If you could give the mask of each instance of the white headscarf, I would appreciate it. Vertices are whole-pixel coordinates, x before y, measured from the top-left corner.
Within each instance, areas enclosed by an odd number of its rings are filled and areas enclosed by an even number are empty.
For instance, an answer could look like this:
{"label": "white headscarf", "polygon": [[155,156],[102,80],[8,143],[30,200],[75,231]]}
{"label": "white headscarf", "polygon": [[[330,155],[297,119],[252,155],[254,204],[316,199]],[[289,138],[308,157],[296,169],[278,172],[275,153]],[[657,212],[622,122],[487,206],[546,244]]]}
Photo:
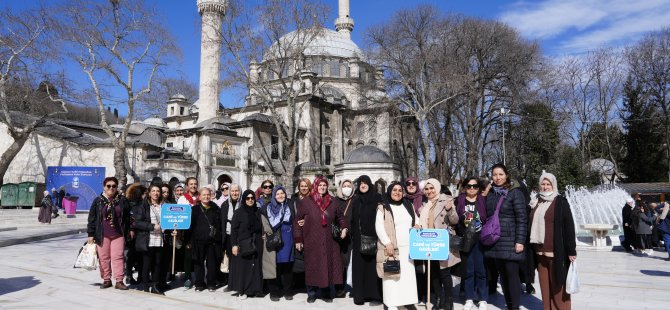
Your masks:
{"label": "white headscarf", "polygon": [[539,179],[538,186],[545,180],[548,180],[552,185],[552,192],[540,192],[530,201],[531,208],[536,209],[532,221],[530,236],[530,243],[535,244],[544,244],[546,228],[545,225],[545,218],[546,212],[558,194],[558,190],[556,178],[553,174],[543,171],[543,172]]}

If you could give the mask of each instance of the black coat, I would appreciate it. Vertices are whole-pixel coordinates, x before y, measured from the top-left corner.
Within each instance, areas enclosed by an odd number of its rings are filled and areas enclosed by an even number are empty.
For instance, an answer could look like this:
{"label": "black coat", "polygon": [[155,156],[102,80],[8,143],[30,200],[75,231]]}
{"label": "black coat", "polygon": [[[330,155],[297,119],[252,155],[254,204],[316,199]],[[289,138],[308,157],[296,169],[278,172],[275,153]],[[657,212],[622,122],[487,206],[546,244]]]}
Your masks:
{"label": "black coat", "polygon": [[148,251],[149,246],[150,232],[154,230],[153,224],[151,222],[151,214],[150,205],[145,201],[136,204],[133,204],[132,209],[132,223],[131,228],[135,233],[135,247],[136,251],[140,252],[144,252]]}
{"label": "black coat", "polygon": [[[210,201],[209,204],[210,205],[209,209],[205,210],[200,202],[192,207],[191,225],[189,230],[186,231],[185,236],[185,240],[187,244],[200,243],[211,243],[222,244],[223,238],[222,224],[220,209],[214,202]],[[210,229],[209,225],[212,225],[216,231],[214,237],[210,237]]]}
{"label": "black coat", "polygon": [[[106,199],[102,194],[94,199],[90,208],[88,217],[87,232],[88,237],[94,237],[95,244],[102,246],[103,235],[102,216],[103,213],[102,208]],[[130,216],[131,210],[125,197],[120,197],[118,203],[118,207],[120,207],[122,215],[121,218],[115,218],[115,224],[117,227],[121,227],[121,232],[124,237],[129,236],[130,222]]]}
{"label": "black coat", "polygon": [[[252,216],[248,216],[248,214],[244,208],[250,208],[246,206],[240,206],[234,213],[231,225],[231,241],[233,246],[239,246],[240,241],[251,237],[255,234],[257,238],[261,238],[263,233],[262,229],[260,209],[254,208]],[[260,245],[256,248],[260,249]]]}
{"label": "black coat", "polygon": [[627,204],[626,203],[622,209],[622,224],[623,224],[625,228],[633,228],[632,219],[632,207]]}
{"label": "black coat", "polygon": [[[524,252],[518,253],[515,252],[515,243],[526,244],[526,239],[528,231],[528,215],[526,207],[526,200],[521,190],[513,186],[508,192],[506,197],[500,208],[499,214],[501,237],[494,246],[485,247],[485,256],[490,258],[520,261],[524,259]],[[491,190],[487,196],[486,207],[487,218],[490,219],[494,214],[500,195]]]}
{"label": "black coat", "polygon": [[570,206],[566,198],[560,195],[555,198],[556,202],[554,213],[554,257],[553,270],[554,276],[559,285],[564,285],[566,280],[568,270],[570,265],[569,256],[576,256],[576,243],[575,228]]}

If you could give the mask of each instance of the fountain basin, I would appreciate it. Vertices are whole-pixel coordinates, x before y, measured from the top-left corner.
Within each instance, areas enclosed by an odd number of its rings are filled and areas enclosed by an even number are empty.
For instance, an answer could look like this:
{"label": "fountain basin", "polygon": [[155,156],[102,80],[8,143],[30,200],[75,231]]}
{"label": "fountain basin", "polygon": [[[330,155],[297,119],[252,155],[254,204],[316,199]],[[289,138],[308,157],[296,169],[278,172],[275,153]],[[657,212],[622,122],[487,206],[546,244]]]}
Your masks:
{"label": "fountain basin", "polygon": [[613,246],[607,244],[607,235],[610,230],[618,229],[618,225],[612,224],[581,224],[580,228],[584,230],[590,231],[593,239],[592,242],[592,246],[588,249],[599,251],[611,251]]}

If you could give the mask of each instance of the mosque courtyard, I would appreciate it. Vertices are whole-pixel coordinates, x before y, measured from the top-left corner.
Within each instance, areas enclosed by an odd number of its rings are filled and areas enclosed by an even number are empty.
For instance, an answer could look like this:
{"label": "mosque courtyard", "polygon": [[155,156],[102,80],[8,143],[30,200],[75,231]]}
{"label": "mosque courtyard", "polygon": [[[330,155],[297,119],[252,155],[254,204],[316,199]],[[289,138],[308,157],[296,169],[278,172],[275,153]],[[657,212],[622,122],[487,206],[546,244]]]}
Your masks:
{"label": "mosque courtyard", "polygon": [[[331,304],[318,300],[313,304],[306,303],[306,293],[297,294],[292,301],[271,302],[268,296],[241,301],[220,289],[215,292],[197,292],[178,287],[166,292],[166,296],[158,296],[136,290],[122,291],[112,289],[100,290],[98,286],[100,282],[98,271],[86,271],[72,268],[78,250],[86,238],[85,233],[19,244],[0,248],[0,309],[88,309],[92,308],[179,309],[213,308],[224,309],[332,309],[381,308],[383,307],[355,306],[350,298],[337,299]],[[578,254],[581,291],[573,296],[573,309],[667,309],[670,299],[668,292],[670,280],[670,262],[664,260],[666,253],[656,252],[648,257],[640,257],[622,252],[598,252],[582,250]],[[539,285],[535,284],[538,292],[534,295],[522,295],[522,305],[527,309],[542,309]],[[490,302],[489,309],[500,309],[505,303],[499,287],[498,294]],[[463,297],[457,297],[455,309],[462,309]],[[44,227],[44,233],[49,234],[49,227]],[[3,238],[11,238],[11,234],[3,234]],[[457,296],[458,286],[453,290]]]}

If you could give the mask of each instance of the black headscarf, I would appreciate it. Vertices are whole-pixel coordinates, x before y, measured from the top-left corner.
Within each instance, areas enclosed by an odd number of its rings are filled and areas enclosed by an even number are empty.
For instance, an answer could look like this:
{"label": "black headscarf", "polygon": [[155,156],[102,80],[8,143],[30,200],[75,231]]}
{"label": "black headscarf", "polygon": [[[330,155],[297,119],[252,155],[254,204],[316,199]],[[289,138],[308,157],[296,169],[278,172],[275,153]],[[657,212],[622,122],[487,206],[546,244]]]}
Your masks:
{"label": "black headscarf", "polygon": [[390,203],[398,204],[396,203],[401,203],[410,215],[412,218],[412,228],[415,224],[415,220],[416,216],[413,205],[409,201],[402,198],[400,201],[394,201],[391,197],[392,190],[397,184],[403,189],[403,193],[405,192],[405,188],[404,188],[402,183],[393,181],[387,188],[386,195],[383,203],[385,209],[390,211],[392,215],[393,213],[390,207]]}
{"label": "black headscarf", "polygon": [[[256,196],[253,190],[248,189],[244,191],[243,195],[239,198],[242,200],[241,205],[241,209],[243,213],[248,217],[248,221],[251,226],[249,228],[251,232],[256,231],[261,229],[261,224],[260,219],[258,215],[258,209],[256,205]],[[254,201],[253,206],[248,206],[245,199],[249,196],[253,197]]]}
{"label": "black headscarf", "polygon": [[[352,219],[352,226],[356,226],[354,229],[358,230],[359,226],[362,234],[370,236],[376,236],[375,223],[377,207],[383,200],[382,196],[378,193],[376,191],[371,181],[370,177],[366,175],[363,175],[358,178],[358,187],[356,190],[356,195],[353,202]],[[364,183],[367,184],[369,188],[366,193],[360,193],[360,185]]]}
{"label": "black headscarf", "polygon": [[[366,205],[376,205],[382,201],[382,196],[376,192],[375,188],[372,183],[370,177],[366,175],[361,175],[358,179],[358,185],[356,190],[357,198],[361,204]],[[361,193],[360,189],[360,185],[364,183],[367,184],[369,189],[366,193]]]}

